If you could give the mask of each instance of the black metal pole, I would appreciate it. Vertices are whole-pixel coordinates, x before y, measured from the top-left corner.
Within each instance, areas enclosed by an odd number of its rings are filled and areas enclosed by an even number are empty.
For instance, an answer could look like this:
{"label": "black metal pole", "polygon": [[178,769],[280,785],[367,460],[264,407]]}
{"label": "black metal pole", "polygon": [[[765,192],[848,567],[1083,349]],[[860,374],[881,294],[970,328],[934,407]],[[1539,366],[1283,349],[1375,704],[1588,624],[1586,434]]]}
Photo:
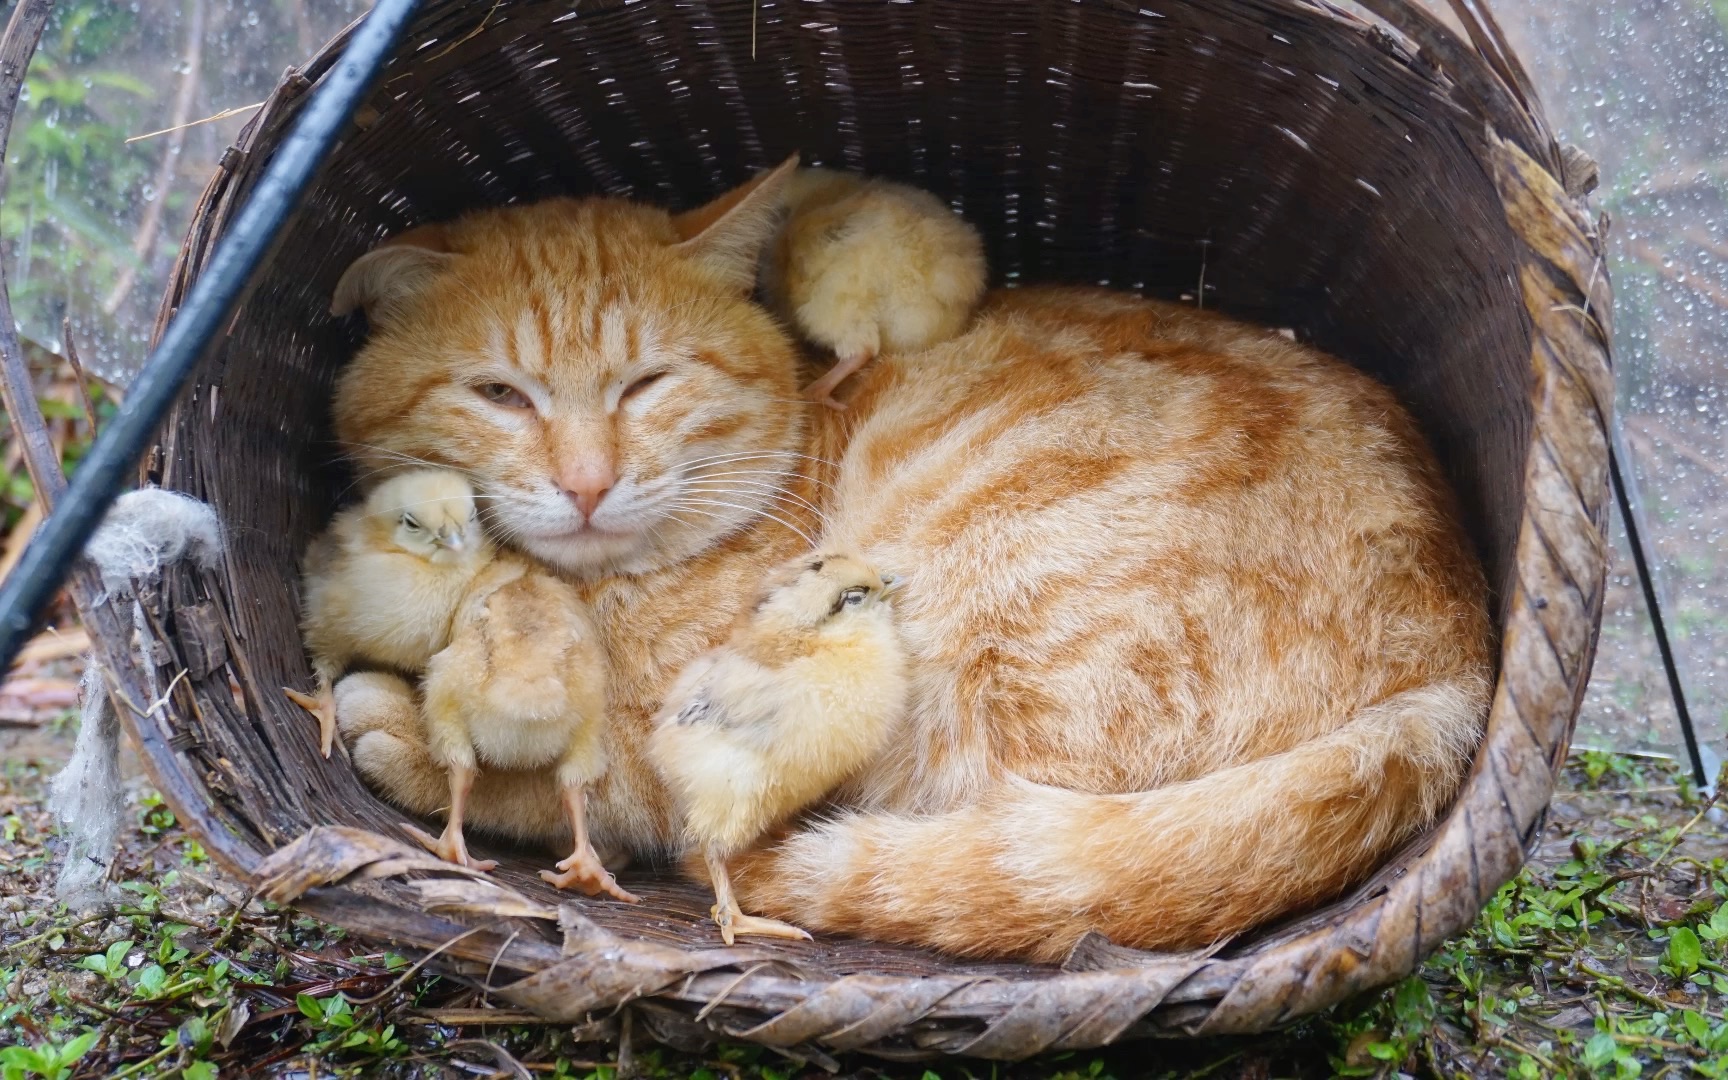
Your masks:
{"label": "black metal pole", "polygon": [[1695,782],[1703,789],[1715,782],[1705,765],[1688,706],[1680,671],[1667,633],[1654,562],[1646,551],[1643,538],[1649,532],[1645,526],[1642,504],[1631,478],[1626,472],[1624,444],[1617,427],[1613,432],[1610,454],[1611,479],[1652,625],[1659,653],[1676,711]]}
{"label": "black metal pole", "polygon": [[142,453],[195,367],[227,325],[263,262],[270,254],[318,170],[378,77],[420,0],[379,0],[355,31],[339,60],[321,81],[234,222],[219,241],[211,259],[126,394],[119,411],[83,459],[57,508],[44,522],[0,588],[0,671],[9,667],[28,634],[35,617],[63,583],[92,533],[130,477]]}

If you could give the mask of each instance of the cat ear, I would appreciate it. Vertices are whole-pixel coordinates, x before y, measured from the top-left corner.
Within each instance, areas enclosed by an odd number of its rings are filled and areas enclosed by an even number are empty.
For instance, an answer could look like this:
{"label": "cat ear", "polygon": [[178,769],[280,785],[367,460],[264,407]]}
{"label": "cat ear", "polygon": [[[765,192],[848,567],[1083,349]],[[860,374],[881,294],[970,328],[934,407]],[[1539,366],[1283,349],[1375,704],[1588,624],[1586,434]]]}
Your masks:
{"label": "cat ear", "polygon": [[699,264],[728,287],[747,294],[754,288],[760,254],[777,229],[784,204],[786,184],[800,163],[796,153],[775,168],[761,174],[697,209],[673,216],[673,224],[682,241],[673,248]]}
{"label": "cat ear", "polygon": [[390,239],[353,262],[342,275],[333,293],[331,314],[342,317],[362,309],[375,318],[378,311],[415,293],[451,258],[444,224],[433,224],[415,228]]}

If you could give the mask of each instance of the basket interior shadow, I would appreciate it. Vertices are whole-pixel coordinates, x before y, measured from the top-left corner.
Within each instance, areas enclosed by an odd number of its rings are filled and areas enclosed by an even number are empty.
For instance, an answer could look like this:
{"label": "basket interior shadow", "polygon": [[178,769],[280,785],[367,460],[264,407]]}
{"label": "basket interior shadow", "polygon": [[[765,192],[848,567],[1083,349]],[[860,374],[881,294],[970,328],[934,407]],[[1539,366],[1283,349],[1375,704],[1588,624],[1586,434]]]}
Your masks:
{"label": "basket interior shadow", "polygon": [[[326,313],[340,271],[384,236],[475,207],[560,193],[608,192],[687,208],[798,149],[808,161],[899,177],[937,191],[983,229],[998,280],[1094,282],[1199,303],[1294,332],[1386,381],[1414,411],[1447,468],[1496,591],[1504,649],[1492,719],[1467,787],[1447,818],[1349,899],[1209,956],[1152,956],[1088,939],[1064,968],[958,962],[926,952],[845,939],[720,950],[705,919],[708,895],[670,878],[630,883],[646,903],[556,902],[523,859],[505,863],[492,885],[407,874],[390,842],[326,831],[300,847],[277,891],[347,929],[442,953],[443,962],[485,974],[502,997],[563,1021],[604,1014],[624,1002],[661,1038],[688,1044],[721,1032],[815,1055],[844,1048],[903,1058],[950,1052],[1007,1059],[1137,1035],[1260,1030],[1404,974],[1517,870],[1551,792],[1594,647],[1604,565],[1608,289],[1597,230],[1581,211],[1579,159],[1555,148],[1521,70],[1489,17],[1459,7],[1468,42],[1404,0],[1371,0],[1372,18],[1308,0],[1062,0],[859,3],[779,0],[510,0],[481,4],[429,3],[241,312],[165,426],[148,477],[212,503],[232,539],[224,564],[209,574],[177,569],[143,595],[148,647],[140,660],[119,629],[97,637],[115,686],[138,702],[169,686],[172,708],[143,718],[121,706],[155,783],[214,855],[241,875],[315,826],[354,826],[393,835],[401,815],[372,796],[344,763],[318,757],[313,726],[276,691],[309,678],[296,627],[296,560],[345,487],[328,431],[331,379],[359,342],[359,329]],[[290,74],[223,160],[195,215],[163,313],[170,316],[342,39]]]}

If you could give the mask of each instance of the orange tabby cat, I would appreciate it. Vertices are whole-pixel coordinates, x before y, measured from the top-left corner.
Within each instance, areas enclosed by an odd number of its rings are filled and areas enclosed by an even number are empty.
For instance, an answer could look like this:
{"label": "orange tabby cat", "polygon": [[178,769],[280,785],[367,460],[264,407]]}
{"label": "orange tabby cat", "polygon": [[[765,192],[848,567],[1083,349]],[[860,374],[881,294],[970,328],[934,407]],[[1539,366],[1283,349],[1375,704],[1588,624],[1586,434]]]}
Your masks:
{"label": "orange tabby cat", "polygon": [[[1491,637],[1481,580],[1436,467],[1413,425],[1385,390],[1342,364],[1264,331],[1209,314],[1090,289],[1027,289],[995,294],[963,336],[913,357],[886,357],[858,377],[845,414],[803,405],[795,356],[779,328],[750,298],[756,257],[774,229],[785,166],[690,214],[597,197],[486,211],[406,235],[358,260],[338,288],[337,309],[366,308],[372,338],[340,378],[337,433],[373,474],[406,456],[464,470],[477,483],[497,534],[578,579],[606,632],[612,668],[611,770],[592,795],[596,841],[649,853],[677,846],[675,812],[641,751],[651,715],[682,663],[720,641],[762,572],[808,545],[853,546],[905,581],[897,609],[915,687],[913,710],[887,754],[839,794],[846,809],[734,864],[745,909],[812,928],[918,943],[970,955],[1059,960],[1087,930],[1148,949],[1204,944],[1337,894],[1444,807],[1461,780],[1488,705]],[[414,793],[435,790],[412,723],[344,718],[384,753],[356,756],[372,783],[416,810]],[[475,808],[474,822],[526,827],[535,794],[519,787]]]}

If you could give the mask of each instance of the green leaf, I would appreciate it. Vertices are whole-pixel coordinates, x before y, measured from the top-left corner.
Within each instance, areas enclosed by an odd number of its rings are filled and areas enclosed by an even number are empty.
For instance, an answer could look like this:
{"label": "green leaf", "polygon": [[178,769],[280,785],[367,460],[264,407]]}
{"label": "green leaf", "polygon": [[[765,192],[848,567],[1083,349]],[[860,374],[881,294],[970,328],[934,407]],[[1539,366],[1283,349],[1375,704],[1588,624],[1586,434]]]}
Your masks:
{"label": "green leaf", "polygon": [[186,1066],[182,1071],[182,1080],[216,1080],[218,1073],[217,1067],[212,1063],[205,1061],[199,1061]]}
{"label": "green leaf", "polygon": [[1393,1005],[1394,1014],[1401,1028],[1410,1034],[1426,1029],[1433,1011],[1432,998],[1427,984],[1419,976],[1411,976],[1399,984],[1394,994]]}
{"label": "green leaf", "polygon": [[323,1010],[319,999],[305,993],[298,993],[296,1000],[297,1006],[302,1015],[315,1022],[322,1022],[324,1018]]}
{"label": "green leaf", "polygon": [[1403,1055],[1399,1047],[1395,1044],[1387,1042],[1370,1042],[1365,1049],[1375,1059],[1388,1062],[1401,1059]]}
{"label": "green leaf", "polygon": [[105,954],[108,970],[111,976],[118,973],[124,969],[124,961],[134,944],[133,939],[127,939],[113,943],[107,950]]}
{"label": "green leaf", "polygon": [[1599,1069],[1611,1063],[1615,1057],[1616,1044],[1612,1034],[1600,1032],[1591,1037],[1585,1045],[1583,1052],[1584,1063],[1592,1069]]}
{"label": "green leaf", "polygon": [[1691,1010],[1683,1010],[1680,1015],[1683,1024],[1687,1032],[1694,1041],[1704,1044],[1709,1037],[1710,1031],[1708,1021],[1698,1012]]}
{"label": "green leaf", "polygon": [[1666,953],[1667,962],[1674,972],[1684,979],[1698,970],[1703,958],[1702,946],[1695,932],[1689,927],[1681,926],[1674,929],[1670,937]]}
{"label": "green leaf", "polygon": [[136,987],[139,992],[149,996],[155,996],[163,989],[167,980],[166,972],[161,965],[152,963],[139,972]]}
{"label": "green leaf", "polygon": [[180,1047],[199,1055],[207,1052],[214,1039],[214,1034],[204,1016],[194,1015],[189,1017],[182,1023],[177,1032],[177,1042]]}
{"label": "green leaf", "polygon": [[99,1031],[89,1031],[73,1040],[60,1050],[59,1056],[62,1063],[69,1065],[81,1060],[94,1045],[99,1037]]}

